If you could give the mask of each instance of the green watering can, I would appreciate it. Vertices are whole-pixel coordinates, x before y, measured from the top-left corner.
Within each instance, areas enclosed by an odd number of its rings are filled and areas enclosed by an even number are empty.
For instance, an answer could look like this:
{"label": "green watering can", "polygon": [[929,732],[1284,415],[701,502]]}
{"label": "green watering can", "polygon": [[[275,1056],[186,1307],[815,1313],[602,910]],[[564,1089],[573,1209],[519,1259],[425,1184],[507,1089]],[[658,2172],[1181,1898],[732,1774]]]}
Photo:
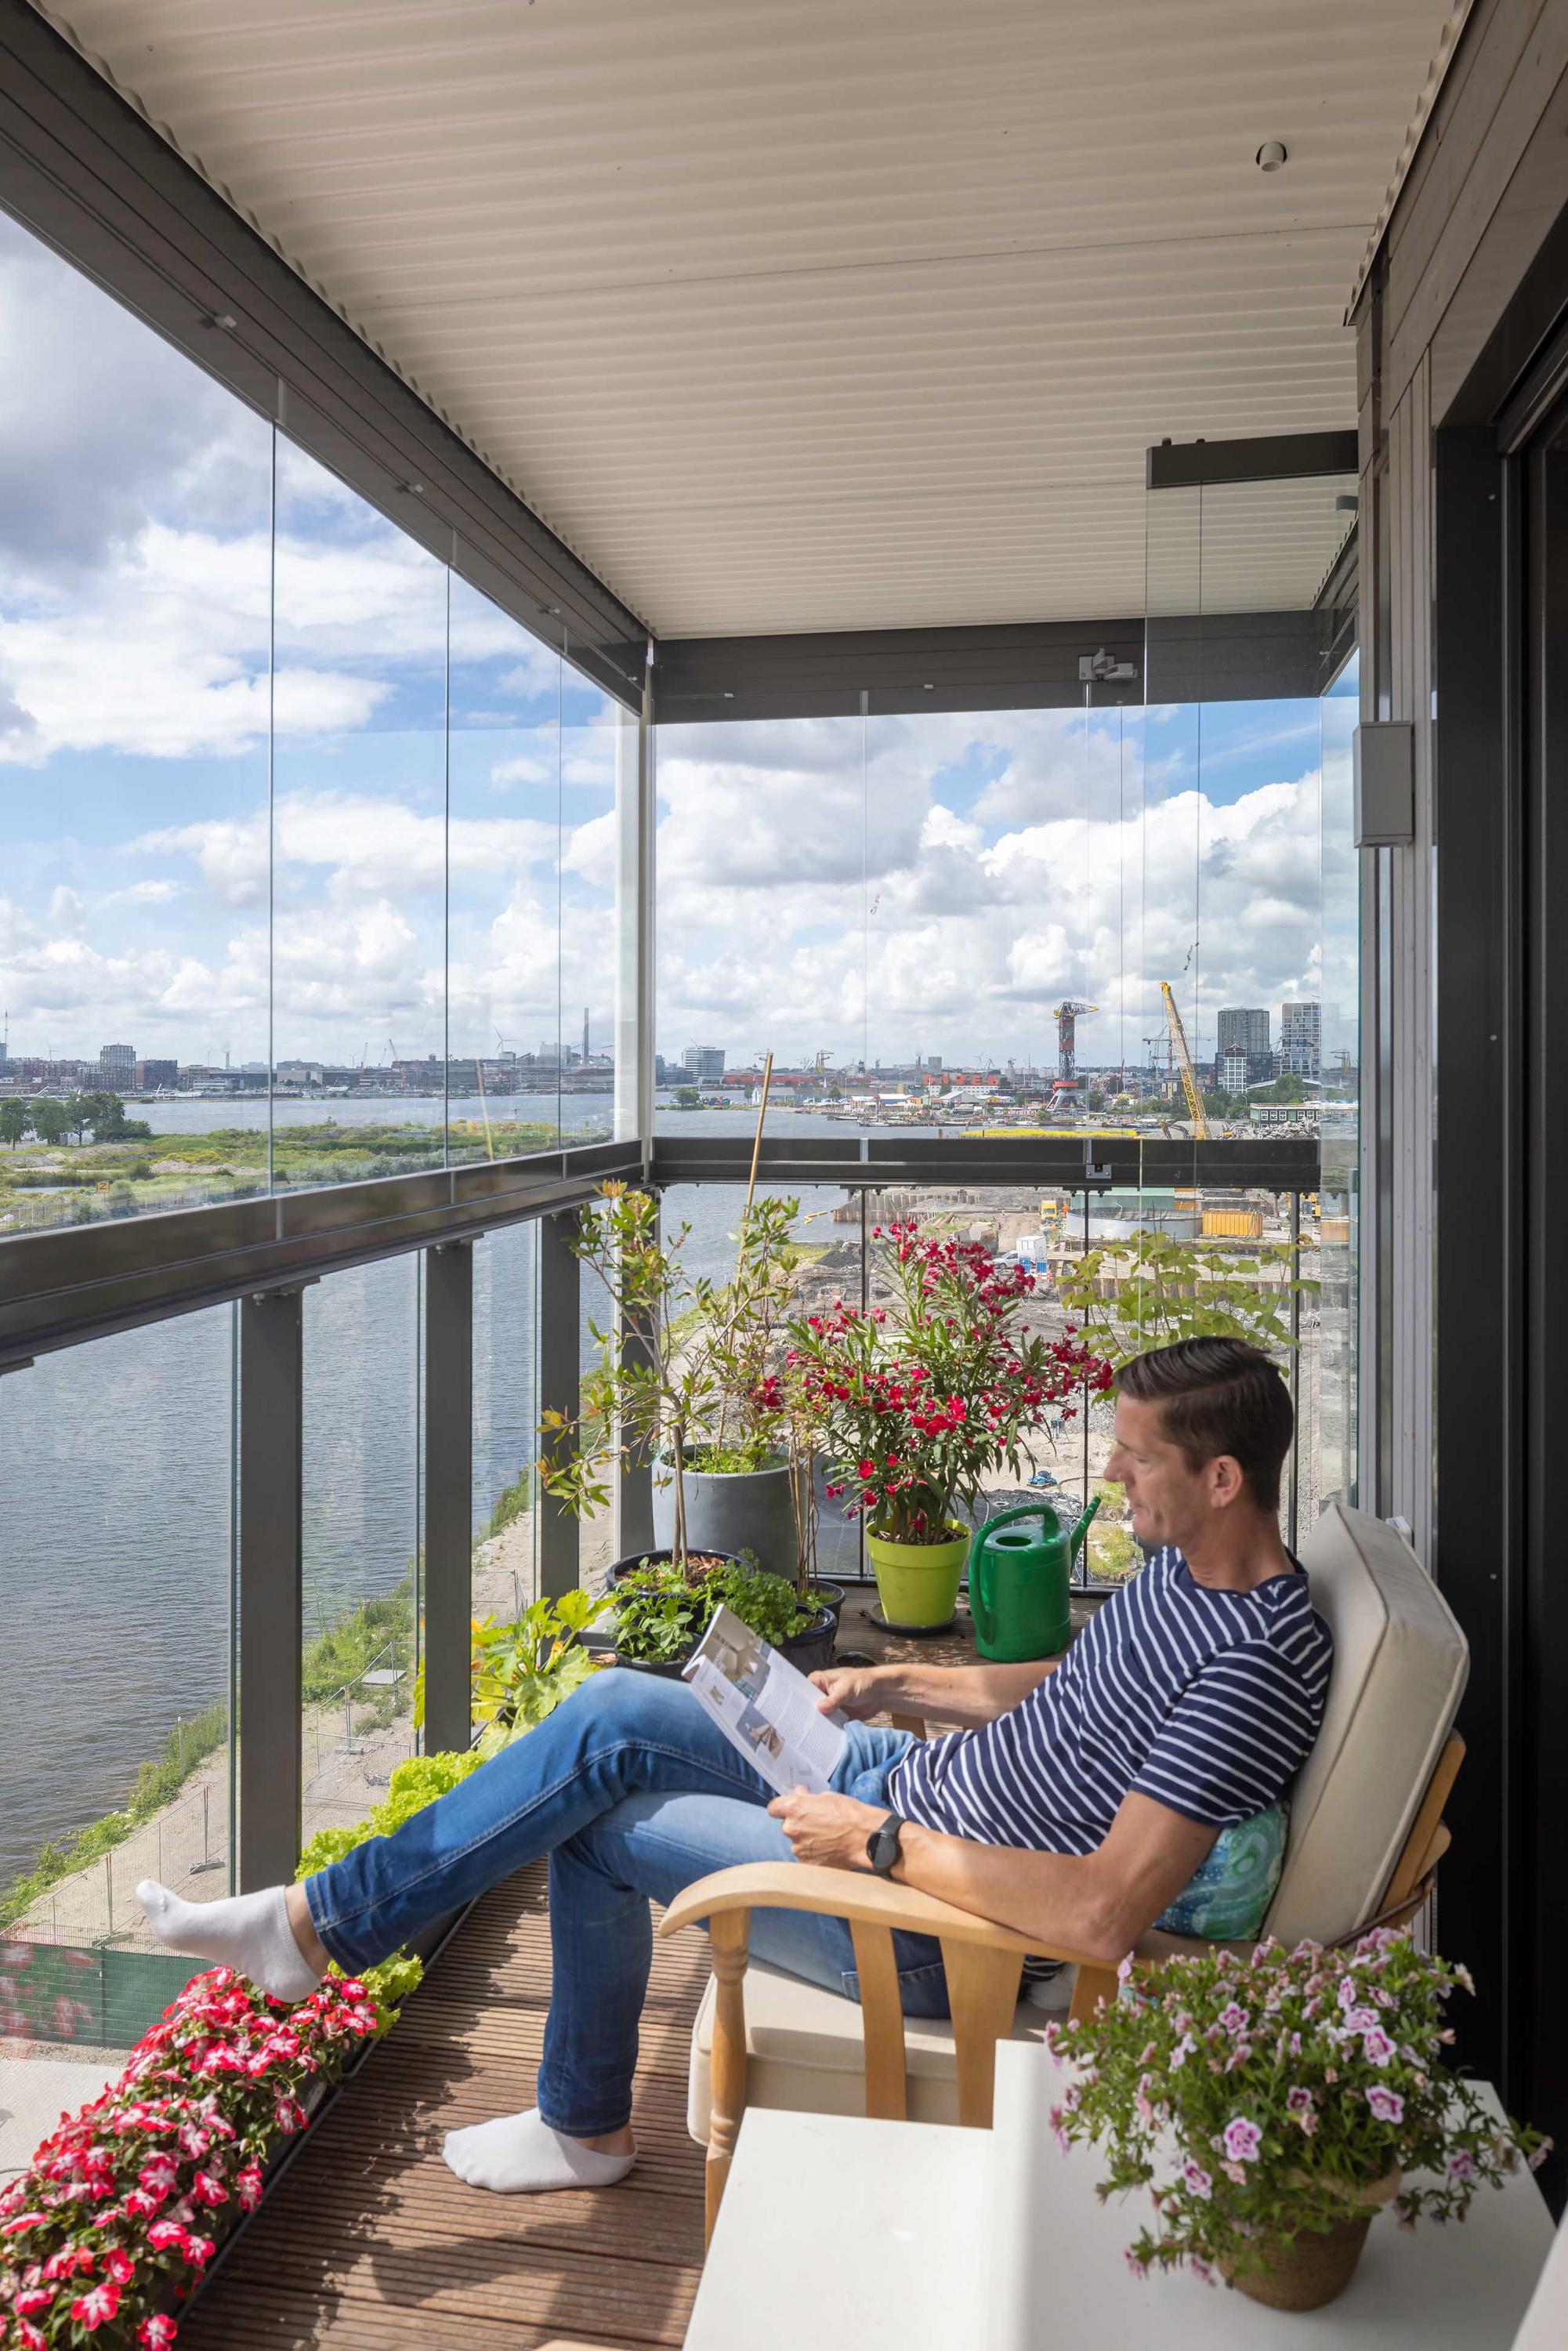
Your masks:
{"label": "green watering can", "polygon": [[1066,1649],[1071,1636],[1069,1590],[1071,1568],[1100,1502],[1096,1495],[1070,1532],[1047,1503],[1029,1503],[1000,1513],[976,1531],[968,1563],[968,1597],[979,1655],[994,1662],[1023,1662],[1056,1656]]}

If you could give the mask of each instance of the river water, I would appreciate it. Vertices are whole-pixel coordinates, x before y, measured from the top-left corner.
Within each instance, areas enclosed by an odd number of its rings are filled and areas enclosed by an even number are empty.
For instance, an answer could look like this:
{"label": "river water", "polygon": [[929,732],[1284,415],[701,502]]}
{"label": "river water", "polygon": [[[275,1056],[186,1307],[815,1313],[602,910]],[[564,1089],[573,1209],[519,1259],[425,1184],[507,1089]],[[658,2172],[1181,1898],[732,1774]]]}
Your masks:
{"label": "river water", "polygon": [[[86,1823],[122,1801],[139,1762],[159,1752],[170,1730],[228,1690],[231,1629],[235,1310],[222,1306],[49,1355],[0,1381],[0,1886],[44,1840]],[[328,1277],[305,1291],[305,1564],[307,1632],[397,1583],[414,1552],[419,1520],[420,1334],[417,1255]],[[476,1249],[475,1524],[534,1454],[534,1249],[526,1225],[488,1237]],[[733,1186],[691,1186],[671,1197],[671,1214],[693,1225],[685,1253],[693,1270],[721,1278],[731,1263],[739,1196]],[[266,1104],[175,1101],[136,1105],[159,1134],[266,1122]],[[744,1113],[661,1110],[672,1131],[749,1134]],[[837,1186],[803,1200],[800,1236],[814,1242],[831,1238]],[[369,1120],[440,1122],[442,1104],[402,1101],[357,1106]],[[280,1104],[280,1123],[347,1117],[347,1103]],[[843,1123],[789,1113],[779,1131],[843,1134]],[[478,1102],[453,1104],[455,1116],[478,1117]]]}

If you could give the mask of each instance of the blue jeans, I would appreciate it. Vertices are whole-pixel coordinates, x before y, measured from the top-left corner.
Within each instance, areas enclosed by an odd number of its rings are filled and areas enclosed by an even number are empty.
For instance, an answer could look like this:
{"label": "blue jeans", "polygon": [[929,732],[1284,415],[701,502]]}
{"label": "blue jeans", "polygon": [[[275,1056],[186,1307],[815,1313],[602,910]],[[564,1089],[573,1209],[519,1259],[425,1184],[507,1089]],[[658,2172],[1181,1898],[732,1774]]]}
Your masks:
{"label": "blue jeans", "polygon": [[[306,1882],[311,1917],[323,1947],[339,1964],[353,1972],[399,1949],[413,1934],[547,1854],[554,1984],[537,2093],[545,2121],[579,2139],[617,2131],[630,2119],[641,2014],[653,1952],[649,1897],[664,1904],[698,1878],[737,1863],[793,1859],[781,1826],[765,1810],[774,1792],[731,1747],[684,1684],[622,1668],[597,1673],[546,1719],[387,1838],[373,1839]],[[751,1918],[754,1956],[853,1999],[859,1998],[851,1933],[843,1919],[759,1908]],[[912,1733],[852,1724],[832,1786],[875,1805]],[[894,1938],[904,2011],[926,2017],[947,2014],[947,1992],[936,1940],[899,1933]]]}

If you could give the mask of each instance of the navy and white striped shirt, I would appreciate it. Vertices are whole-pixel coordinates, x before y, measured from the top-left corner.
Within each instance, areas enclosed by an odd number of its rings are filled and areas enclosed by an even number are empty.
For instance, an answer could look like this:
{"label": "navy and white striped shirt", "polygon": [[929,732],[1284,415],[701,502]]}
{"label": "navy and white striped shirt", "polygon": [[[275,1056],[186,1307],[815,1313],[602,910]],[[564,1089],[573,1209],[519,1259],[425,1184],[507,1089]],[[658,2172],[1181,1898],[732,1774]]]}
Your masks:
{"label": "navy and white striped shirt", "polygon": [[914,1744],[890,1774],[885,1802],[918,1825],[997,1846],[1086,1855],[1100,1847],[1124,1797],[1138,1792],[1198,1823],[1224,1829],[1264,1810],[1285,1792],[1321,1727],[1332,1659],[1332,1636],[1311,1605],[1306,1574],[1298,1566],[1246,1593],[1212,1590],[1196,1582],[1178,1551],[1166,1547],[1104,1604],[1054,1671],[1019,1704],[989,1724]]}

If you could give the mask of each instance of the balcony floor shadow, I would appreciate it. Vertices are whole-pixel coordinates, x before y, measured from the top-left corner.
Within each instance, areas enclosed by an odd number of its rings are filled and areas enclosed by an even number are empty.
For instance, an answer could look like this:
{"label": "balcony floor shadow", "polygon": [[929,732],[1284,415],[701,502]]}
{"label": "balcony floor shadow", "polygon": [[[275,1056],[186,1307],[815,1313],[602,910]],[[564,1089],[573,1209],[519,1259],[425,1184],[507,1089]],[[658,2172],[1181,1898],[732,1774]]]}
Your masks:
{"label": "balcony floor shadow", "polygon": [[328,2114],[180,2333],[183,2351],[248,2351],[248,2346],[330,2346],[330,2351],[530,2350],[560,2335],[622,2349],[682,2343],[700,2272],[703,2228],[703,2155],[685,2124],[690,2026],[708,1973],[706,1938],[694,1934],[656,1949],[639,2064],[635,2116],[643,2157],[631,2180],[610,2189],[542,2198],[486,2196],[456,2181],[440,2158],[444,2131],[530,2105],[549,2000],[551,1963],[542,1865],[486,1896],[453,1939],[389,2038]]}

